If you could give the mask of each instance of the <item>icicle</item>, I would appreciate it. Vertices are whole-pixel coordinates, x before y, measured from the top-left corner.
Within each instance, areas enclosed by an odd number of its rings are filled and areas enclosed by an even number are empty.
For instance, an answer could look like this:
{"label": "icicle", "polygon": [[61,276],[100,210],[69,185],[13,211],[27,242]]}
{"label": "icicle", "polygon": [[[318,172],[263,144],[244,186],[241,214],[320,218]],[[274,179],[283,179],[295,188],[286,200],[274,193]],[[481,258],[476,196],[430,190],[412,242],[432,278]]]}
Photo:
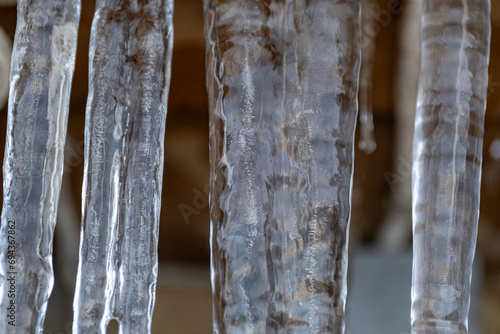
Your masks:
{"label": "icicle", "polygon": [[126,1],[98,0],[92,29],[90,59],[90,82],[86,124],[85,175],[83,189],[83,200],[82,237],[77,285],[74,304],[75,315],[73,329],[75,333],[105,333],[109,319],[116,319],[120,324],[120,333],[150,333],[157,272],[157,249],[160,202],[163,168],[163,144],[173,36],[172,26],[173,0]]}
{"label": "icicle", "polygon": [[379,8],[377,0],[362,0],[362,14],[361,18],[362,26],[362,38],[361,42],[362,58],[362,64],[360,72],[359,91],[359,102],[360,140],[358,145],[361,150],[368,154],[372,153],[377,147],[374,132],[373,114],[372,93],[373,67],[375,48],[375,37],[376,32],[370,30],[369,24],[379,13]]}
{"label": "icicle", "polygon": [[489,57],[490,33],[490,0],[465,0],[452,2],[445,0],[425,0],[423,9],[422,62],[414,141],[413,190],[414,248],[412,299],[412,334],[433,333],[446,334],[467,333],[467,323],[471,274],[477,234],[485,105],[487,89],[487,69]]}
{"label": "icicle", "polygon": [[495,160],[499,160],[500,158],[500,138],[496,138],[496,139],[492,141],[491,145],[489,147],[489,152],[491,157]]}
{"label": "icicle", "polygon": [[18,4],[18,20],[12,59],[7,132],[4,166],[4,199],[1,222],[0,238],[0,286],[1,300],[0,333],[41,333],[48,299],[53,285],[52,256],[52,242],[63,169],[63,153],[65,141],[71,83],[73,74],[80,6],[80,2],[62,0],[28,1],[21,0]]}
{"label": "icicle", "polygon": [[398,54],[393,89],[395,98],[394,111],[395,124],[394,129],[394,138],[392,147],[393,155],[392,170],[384,172],[384,177],[391,191],[389,205],[390,209],[377,233],[377,247],[385,251],[394,252],[406,249],[408,238],[411,234],[412,227],[411,222],[412,217],[411,212],[412,201],[411,188],[411,172],[412,150],[415,122],[414,123],[417,97],[420,65],[421,43],[422,0],[413,0],[405,2],[396,28],[398,32],[397,44],[399,49],[395,52]]}
{"label": "icicle", "polygon": [[360,55],[359,5],[357,1],[341,1],[323,0],[253,1],[233,0],[224,2],[205,0],[207,47],[207,77],[210,105],[212,272],[215,333],[262,333],[266,332],[323,333],[343,333],[346,290],[347,248],[350,207],[355,122],[357,115],[357,91]]}
{"label": "icicle", "polygon": [[0,26],[0,111],[6,104],[8,96],[9,80],[10,60],[11,56],[12,46],[8,36]]}

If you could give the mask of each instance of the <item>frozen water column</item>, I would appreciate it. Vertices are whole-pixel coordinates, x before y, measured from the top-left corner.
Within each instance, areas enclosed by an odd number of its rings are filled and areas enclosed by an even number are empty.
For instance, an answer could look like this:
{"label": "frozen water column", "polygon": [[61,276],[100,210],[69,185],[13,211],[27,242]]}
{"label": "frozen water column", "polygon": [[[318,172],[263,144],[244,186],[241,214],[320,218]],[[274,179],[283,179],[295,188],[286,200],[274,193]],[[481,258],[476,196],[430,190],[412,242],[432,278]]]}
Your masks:
{"label": "frozen water column", "polygon": [[8,36],[2,28],[0,28],[0,109],[2,109],[7,102],[8,94],[9,80],[10,62],[12,47]]}
{"label": "frozen water column", "polygon": [[360,55],[360,7],[358,1],[304,0],[288,1],[206,0],[207,81],[210,103],[210,128],[211,194],[210,198],[213,296],[214,300],[214,333],[343,333],[346,290],[347,248],[350,213],[355,121],[357,114],[357,95]]}
{"label": "frozen water column", "polygon": [[361,41],[362,59],[359,82],[359,105],[360,137],[358,145],[361,150],[368,154],[372,153],[376,148],[376,141],[374,132],[373,109],[372,93],[373,87],[373,69],[376,43],[375,45],[376,32],[369,28],[373,19],[373,15],[378,15],[380,11],[377,0],[361,0],[362,13],[361,18]]}
{"label": "frozen water column", "polygon": [[63,155],[66,133],[71,83],[73,75],[80,7],[80,1],[50,0],[21,1],[18,5],[17,27],[12,55],[6,143],[3,172],[3,184],[4,198],[0,234],[0,310],[0,333],[41,333],[48,299],[53,285],[52,256],[52,243],[63,170]]}
{"label": "frozen water column", "polygon": [[163,147],[173,39],[172,19],[173,13],[173,0],[98,0],[92,28],[90,52],[89,95],[87,105],[85,140],[85,172],[83,190],[82,234],[80,248],[80,256],[74,304],[73,333],[105,333],[108,322],[115,318],[120,324],[120,333],[150,333],[155,296],[158,266],[157,251],[163,167]]}
{"label": "frozen water column", "polygon": [[446,334],[467,333],[467,323],[472,265],[475,250],[478,220],[484,120],[487,88],[487,69],[489,58],[490,32],[490,0],[427,0],[423,2],[422,35],[422,60],[414,140],[413,187],[413,218],[414,252],[412,294],[412,334]]}

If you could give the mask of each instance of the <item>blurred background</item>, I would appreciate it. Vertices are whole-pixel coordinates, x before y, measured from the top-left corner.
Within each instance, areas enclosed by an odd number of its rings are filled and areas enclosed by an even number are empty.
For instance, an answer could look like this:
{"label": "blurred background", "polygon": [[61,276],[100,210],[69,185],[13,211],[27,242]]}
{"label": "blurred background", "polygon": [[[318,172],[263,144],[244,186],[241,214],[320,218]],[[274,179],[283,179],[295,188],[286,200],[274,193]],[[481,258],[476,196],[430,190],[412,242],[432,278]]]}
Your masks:
{"label": "blurred background", "polygon": [[[374,66],[373,105],[377,149],[371,155],[356,150],[350,245],[349,288],[347,334],[409,334],[411,259],[411,147],[414,110],[418,77],[419,37],[418,0],[379,0],[379,9],[371,15],[363,33],[376,37],[376,48]],[[152,333],[211,333],[211,293],[209,272],[208,163],[208,105],[205,87],[205,49],[203,31],[203,8],[201,0],[182,0],[175,3],[174,27],[175,35],[165,143],[165,160],[159,246],[160,270]],[[84,137],[85,107],[87,98],[88,50],[90,31],[94,10],[94,0],[83,0],[75,74],[73,83],[65,158],[65,172],[54,245],[55,287],[49,302],[45,333],[54,334],[71,333],[72,305],[78,255]],[[500,329],[500,211],[497,207],[500,200],[500,2],[494,1],[492,5],[492,39],[489,75],[488,101],[485,131],[481,210],[470,324],[470,334],[498,334]],[[0,51],[6,55],[15,33],[16,9],[12,6],[0,6],[0,26],[6,33],[0,36]],[[0,151],[2,158],[5,144],[7,108],[2,99],[2,87],[0,78]],[[5,75],[5,57],[0,60],[0,76]],[[116,324],[111,324],[108,332],[116,332]]]}

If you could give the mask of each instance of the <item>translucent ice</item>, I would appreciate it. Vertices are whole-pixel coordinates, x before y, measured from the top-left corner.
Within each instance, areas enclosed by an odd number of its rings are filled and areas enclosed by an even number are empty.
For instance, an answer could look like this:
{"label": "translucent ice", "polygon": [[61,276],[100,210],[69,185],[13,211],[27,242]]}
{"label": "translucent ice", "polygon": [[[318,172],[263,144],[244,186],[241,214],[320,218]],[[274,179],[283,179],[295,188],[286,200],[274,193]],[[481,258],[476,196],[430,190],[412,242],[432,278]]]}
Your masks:
{"label": "translucent ice", "polygon": [[8,36],[0,26],[0,109],[2,109],[7,102],[8,94],[9,80],[10,62],[12,45]]}
{"label": "translucent ice", "polygon": [[490,32],[490,0],[465,0],[459,1],[427,0],[423,2],[422,39],[422,61],[414,140],[413,186],[414,253],[412,293],[412,334],[448,334],[467,333],[467,323],[472,265],[475,250],[478,218],[485,105],[487,89],[487,69],[489,58]]}
{"label": "translucent ice", "polygon": [[63,160],[70,92],[74,66],[80,6],[80,1],[50,0],[22,1],[18,2],[17,28],[12,56],[7,133],[3,175],[4,202],[2,212],[0,235],[0,308],[2,313],[0,317],[0,333],[41,333],[48,299],[53,285],[52,256],[52,243],[63,170]]}
{"label": "translucent ice", "polygon": [[150,333],[156,285],[158,229],[163,168],[163,145],[173,37],[172,23],[173,5],[172,0],[127,1],[99,0],[92,28],[90,52],[89,98],[87,104],[85,162],[85,173],[83,189],[83,210],[79,268],[74,304],[75,315],[73,329],[74,333],[105,333],[109,319],[116,319],[120,325],[120,333]]}
{"label": "translucent ice", "polygon": [[343,333],[346,290],[347,248],[350,209],[355,119],[357,115],[357,94],[360,54],[359,1],[305,0],[287,1],[236,0],[224,1],[206,0],[207,79],[210,102],[211,215],[212,275],[214,306],[214,333]]}
{"label": "translucent ice", "polygon": [[376,142],[374,132],[372,93],[373,67],[375,48],[375,42],[376,32],[371,29],[370,24],[379,14],[379,8],[377,0],[361,0],[362,10],[361,22],[362,30],[362,39],[361,43],[362,49],[362,65],[360,70],[359,91],[359,108],[360,130],[360,140],[358,145],[360,149],[367,153],[372,153],[376,148]]}

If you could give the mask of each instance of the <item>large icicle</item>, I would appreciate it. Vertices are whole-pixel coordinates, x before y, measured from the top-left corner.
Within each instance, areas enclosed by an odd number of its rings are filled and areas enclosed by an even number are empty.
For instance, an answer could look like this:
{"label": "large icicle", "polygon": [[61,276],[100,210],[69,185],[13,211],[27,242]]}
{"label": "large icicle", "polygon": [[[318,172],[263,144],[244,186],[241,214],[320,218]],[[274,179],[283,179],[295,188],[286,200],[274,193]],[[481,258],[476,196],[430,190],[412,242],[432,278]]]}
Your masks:
{"label": "large icicle", "polygon": [[85,176],[83,190],[82,240],[80,250],[80,258],[74,306],[75,314],[73,329],[75,333],[105,333],[109,319],[116,319],[120,324],[120,333],[143,333],[150,332],[156,285],[158,228],[163,167],[163,145],[173,37],[172,22],[173,0],[128,1],[99,0],[92,28],[90,62],[90,82],[86,124]]}
{"label": "large icicle", "polygon": [[472,265],[475,250],[478,218],[485,105],[487,89],[487,69],[489,57],[490,33],[490,0],[425,0],[423,10],[422,62],[415,131],[413,177],[414,252],[412,296],[412,334],[448,334],[467,333],[467,323]]}
{"label": "large icicle", "polygon": [[52,256],[52,243],[63,170],[63,156],[69,105],[70,90],[74,67],[80,7],[80,0],[62,0],[28,1],[20,0],[18,4],[18,21],[12,57],[6,147],[5,151],[3,188],[4,196],[0,235],[0,286],[1,300],[0,333],[41,333],[48,299],[53,285]]}
{"label": "large icicle", "polygon": [[207,70],[210,105],[212,272],[215,333],[343,333],[346,290],[347,246],[350,209],[355,123],[357,115],[357,92],[360,56],[359,1],[314,0],[254,1],[233,0],[229,1],[205,0],[207,47]]}

